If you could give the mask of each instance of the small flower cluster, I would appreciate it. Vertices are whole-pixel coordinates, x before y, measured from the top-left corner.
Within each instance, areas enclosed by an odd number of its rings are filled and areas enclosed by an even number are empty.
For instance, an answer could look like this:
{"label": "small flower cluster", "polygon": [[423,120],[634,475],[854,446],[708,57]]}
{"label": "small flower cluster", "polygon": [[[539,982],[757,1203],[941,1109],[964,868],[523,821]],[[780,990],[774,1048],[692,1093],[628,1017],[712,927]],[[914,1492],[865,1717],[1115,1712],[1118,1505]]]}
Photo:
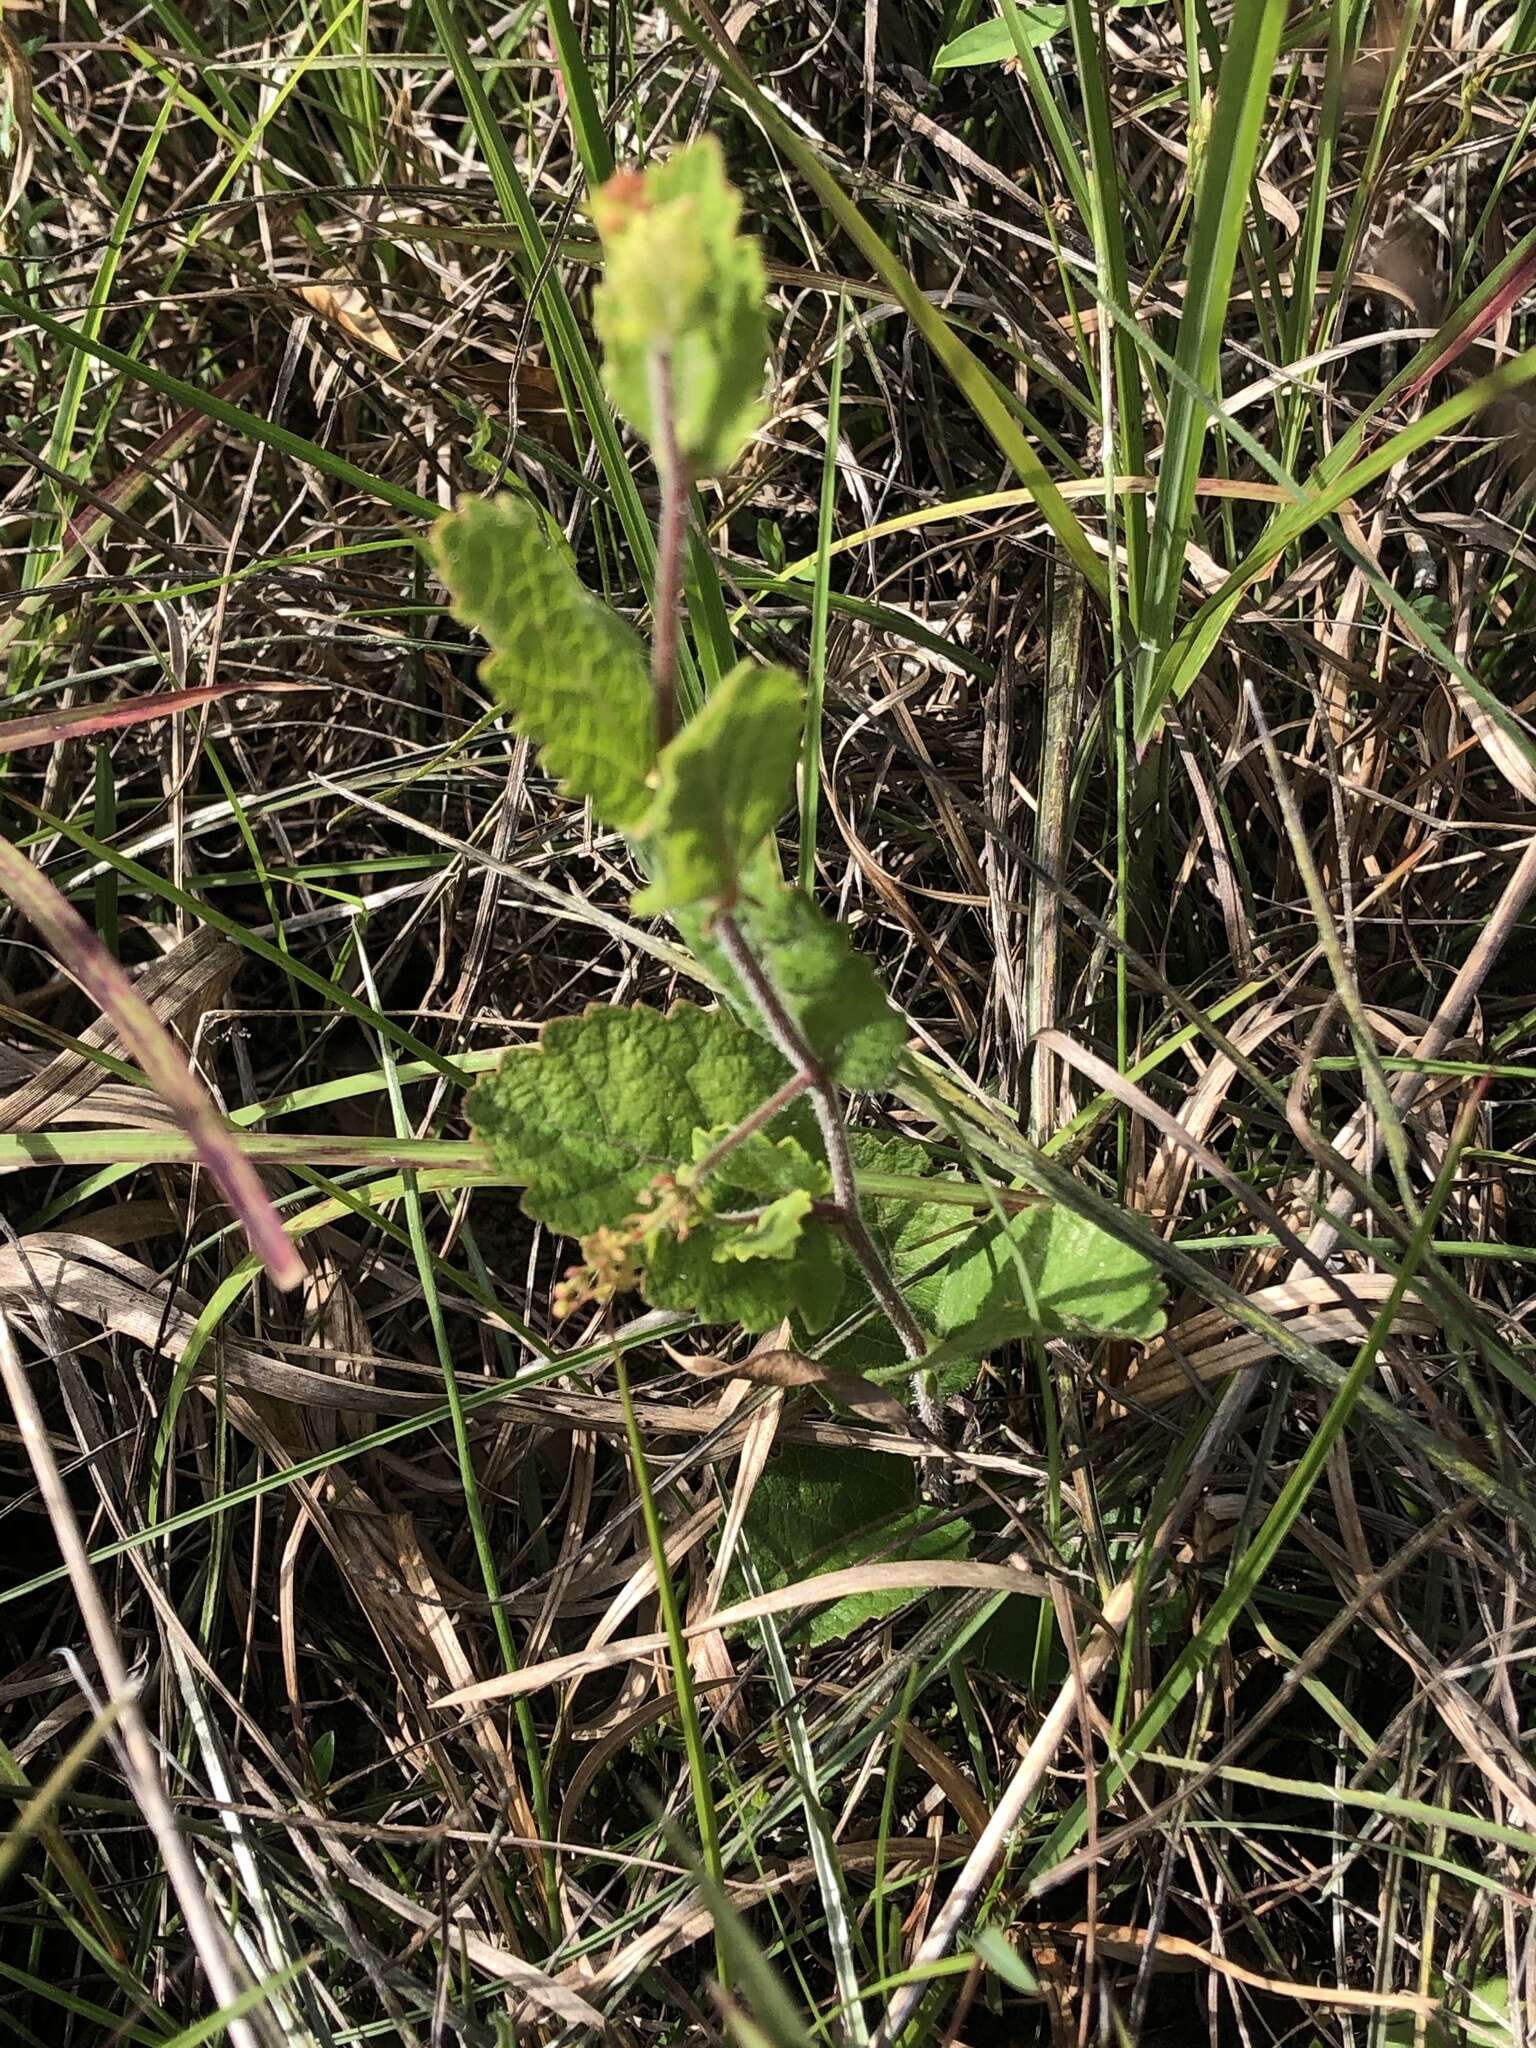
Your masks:
{"label": "small flower cluster", "polygon": [[618,1228],[604,1227],[580,1240],[583,1260],[569,1267],[553,1291],[552,1308],[556,1319],[563,1320],[584,1306],[605,1304],[619,1294],[637,1291],[643,1278],[644,1254],[663,1233],[684,1241],[702,1212],[702,1201],[694,1191],[688,1169],[658,1174],[639,1196],[639,1208],[626,1217]]}

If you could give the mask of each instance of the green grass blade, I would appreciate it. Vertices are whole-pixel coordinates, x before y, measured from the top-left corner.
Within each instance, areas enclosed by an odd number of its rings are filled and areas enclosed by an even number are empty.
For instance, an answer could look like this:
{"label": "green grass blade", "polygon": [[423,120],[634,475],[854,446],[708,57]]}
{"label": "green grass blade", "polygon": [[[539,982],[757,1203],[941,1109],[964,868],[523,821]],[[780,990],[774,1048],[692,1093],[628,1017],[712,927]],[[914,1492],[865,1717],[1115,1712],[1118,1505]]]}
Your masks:
{"label": "green grass blade", "polygon": [[[1284,1483],[1258,1532],[1207,1611],[1194,1637],[1180,1652],[1124,1740],[1117,1759],[1102,1776],[1098,1796],[1101,1802],[1113,1797],[1138,1758],[1155,1739],[1198,1676],[1225,1643],[1236,1620],[1254,1596],[1315,1487],[1379,1363],[1381,1352],[1433,1237],[1434,1227],[1454,1188],[1462,1149],[1471,1135],[1472,1119],[1464,1114],[1457,1127],[1394,1282],[1311,1438]],[[1087,1802],[1079,1800],[1056,1827],[1030,1863],[1031,1878],[1042,1876],[1080,1841],[1090,1819]]]}
{"label": "green grass blade", "polygon": [[1189,387],[1215,394],[1236,256],[1256,169],[1273,68],[1286,11],[1285,0],[1252,0],[1232,13],[1188,250],[1186,292],[1174,359],[1189,381],[1174,384],[1170,397],[1151,536],[1133,698],[1136,731],[1145,730],[1155,712],[1154,685],[1157,659],[1170,641],[1179,599],[1208,414]]}
{"label": "green grass blade", "polygon": [[32,326],[68,352],[78,352],[118,370],[131,379],[193,411],[219,422],[244,438],[269,448],[386,504],[409,517],[430,520],[443,508],[412,491],[367,471],[305,437],[86,334],[1,288],[0,311],[24,326]]}
{"label": "green grass blade", "polygon": [[818,533],[812,585],[810,643],[800,769],[798,873],[801,888],[814,889],[822,761],[822,716],[825,691],[832,541],[836,507],[844,350],[844,302],[840,299],[828,397],[826,435],[818,513]]}
{"label": "green grass blade", "polygon": [[[682,1617],[666,1549],[666,1531],[657,1507],[625,1358],[615,1349],[613,1363],[630,1451],[632,1470],[661,1606],[681,1732],[685,1747],[704,1866],[713,1884],[723,1887],[724,1873],[716,1808],[703,1727],[698,1708],[687,1641],[683,1631]],[[722,1983],[729,1983],[727,1950],[716,1933],[717,1966]]]}
{"label": "green grass blade", "polygon": [[668,10],[683,31],[706,46],[742,103],[816,191],[834,218],[890,290],[950,375],[1002,454],[1034,496],[1042,515],[1062,546],[1100,596],[1107,594],[1107,574],[1083,527],[1069,507],[1017,423],[1002,388],[935,306],[875,227],[863,215],[822,160],[759,87],[706,0],[693,0],[693,10],[705,26],[704,31],[670,3]]}

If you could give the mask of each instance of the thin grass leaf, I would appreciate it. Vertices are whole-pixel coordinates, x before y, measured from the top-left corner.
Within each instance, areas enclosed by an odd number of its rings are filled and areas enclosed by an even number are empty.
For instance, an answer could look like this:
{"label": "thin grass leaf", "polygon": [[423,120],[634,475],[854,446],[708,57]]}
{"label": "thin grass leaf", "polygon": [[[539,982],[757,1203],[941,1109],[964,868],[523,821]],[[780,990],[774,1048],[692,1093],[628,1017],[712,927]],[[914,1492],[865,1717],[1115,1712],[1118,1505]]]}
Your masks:
{"label": "thin grass leaf", "polygon": [[1205,147],[1187,261],[1187,285],[1174,356],[1190,383],[1176,383],[1170,395],[1140,620],[1141,642],[1132,690],[1136,734],[1150,730],[1166,694],[1157,686],[1156,663],[1172,637],[1208,414],[1189,389],[1216,393],[1236,255],[1256,171],[1273,67],[1286,14],[1285,0],[1254,0],[1231,14],[1208,143]]}
{"label": "thin grass leaf", "polygon": [[328,449],[259,414],[239,407],[212,391],[204,391],[185,380],[102,342],[0,289],[0,311],[25,327],[32,326],[69,353],[77,352],[109,366],[197,414],[225,425],[247,440],[269,447],[413,518],[433,519],[442,507],[408,489],[369,472]]}
{"label": "thin grass leaf", "polygon": [[799,839],[798,870],[801,889],[814,889],[822,765],[822,722],[825,691],[831,561],[837,494],[846,301],[839,299],[826,418],[826,434],[818,510],[817,547],[814,559],[809,654],[799,776]]}
{"label": "thin grass leaf", "polygon": [[[1079,520],[1074,516],[1017,423],[1001,387],[933,304],[880,234],[867,221],[834,176],[756,84],[707,0],[690,0],[704,28],[702,32],[679,10],[674,16],[684,33],[704,44],[755,119],[813,187],[879,277],[885,283],[951,376],[1002,454],[1034,496],[1050,528],[1092,587],[1103,596],[1107,587],[1105,572]],[[1270,8],[1280,0],[1265,0]]]}

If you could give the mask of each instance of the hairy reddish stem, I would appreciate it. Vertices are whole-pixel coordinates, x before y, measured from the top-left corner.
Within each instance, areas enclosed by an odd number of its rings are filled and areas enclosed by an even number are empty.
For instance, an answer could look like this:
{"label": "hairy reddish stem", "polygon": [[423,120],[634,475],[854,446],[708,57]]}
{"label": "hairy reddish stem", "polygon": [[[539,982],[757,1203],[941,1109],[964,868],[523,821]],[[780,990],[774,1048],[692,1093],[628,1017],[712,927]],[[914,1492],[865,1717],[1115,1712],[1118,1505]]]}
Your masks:
{"label": "hairy reddish stem", "polygon": [[[826,1076],[767,973],[750,948],[734,918],[727,913],[717,917],[713,931],[780,1053],[806,1078],[820,1126],[842,1230],[880,1306],[895,1331],[910,1362],[920,1361],[929,1347],[863,1217],[846,1123],[835,1084]],[[935,1433],[938,1420],[924,1389],[914,1386],[914,1397],[923,1426]]]}
{"label": "hairy reddish stem", "polygon": [[[790,1082],[723,1142],[725,1153],[803,1089],[811,1093],[827,1157],[840,1226],[878,1304],[892,1326],[909,1361],[921,1361],[929,1346],[865,1221],[857,1189],[849,1137],[837,1088],[823,1069],[768,974],[729,912],[716,919],[714,931],[772,1040],[794,1070]],[[671,361],[660,349],[651,358],[653,448],[662,488],[658,529],[651,666],[658,744],[665,747],[674,732],[689,475],[678,445]],[[940,1435],[940,1416],[924,1378],[914,1374],[911,1391],[918,1419],[931,1436]],[[719,1146],[702,1164],[707,1172],[724,1154]]]}
{"label": "hairy reddish stem", "polygon": [[652,412],[656,435],[653,451],[661,486],[653,608],[652,671],[658,749],[667,745],[676,729],[676,672],[678,659],[690,476],[677,441],[671,362],[665,351],[656,351],[651,360]]}

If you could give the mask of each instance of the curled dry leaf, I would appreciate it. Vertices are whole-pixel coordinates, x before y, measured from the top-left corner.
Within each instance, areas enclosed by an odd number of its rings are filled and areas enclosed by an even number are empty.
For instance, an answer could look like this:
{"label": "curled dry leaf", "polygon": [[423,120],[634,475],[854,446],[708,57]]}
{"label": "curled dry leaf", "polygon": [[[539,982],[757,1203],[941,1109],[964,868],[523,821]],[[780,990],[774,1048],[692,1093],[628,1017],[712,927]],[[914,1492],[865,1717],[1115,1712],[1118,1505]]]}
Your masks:
{"label": "curled dry leaf", "polygon": [[296,287],[298,297],[314,311],[354,342],[376,351],[395,364],[403,360],[402,352],[380,315],[360,288],[344,275]]}
{"label": "curled dry leaf", "polygon": [[853,1412],[878,1425],[907,1435],[911,1428],[911,1417],[904,1403],[887,1390],[858,1372],[833,1368],[793,1348],[762,1349],[739,1361],[726,1361],[712,1355],[687,1355],[667,1347],[672,1360],[693,1376],[703,1379],[730,1377],[784,1390],[813,1386]]}

